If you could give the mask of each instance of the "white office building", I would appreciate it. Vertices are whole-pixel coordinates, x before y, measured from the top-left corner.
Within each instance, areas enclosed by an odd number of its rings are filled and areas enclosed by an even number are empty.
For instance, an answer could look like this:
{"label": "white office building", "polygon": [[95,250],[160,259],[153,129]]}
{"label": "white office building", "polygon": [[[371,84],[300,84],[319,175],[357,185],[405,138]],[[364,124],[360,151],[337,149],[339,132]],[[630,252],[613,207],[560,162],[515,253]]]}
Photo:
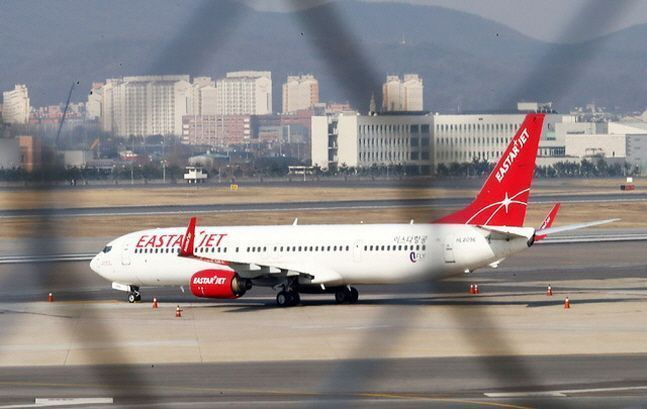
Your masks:
{"label": "white office building", "polygon": [[[372,116],[363,116],[353,112],[344,112],[338,115],[312,116],[312,162],[323,169],[344,165],[351,167],[370,167],[374,165],[400,165],[414,168],[421,173],[431,173],[441,164],[461,163],[482,160],[493,162],[499,159],[524,120],[526,113],[504,114],[446,115],[442,114],[387,114]],[[565,160],[565,138],[557,139],[555,130],[556,125],[576,122],[572,115],[547,114],[539,146],[537,165],[545,165]]]}
{"label": "white office building", "polygon": [[15,85],[14,90],[3,92],[2,118],[5,123],[14,124],[27,124],[29,121],[30,110],[31,110],[27,86],[23,84],[24,85]]}
{"label": "white office building", "polygon": [[368,168],[374,165],[382,166],[399,165],[420,173],[430,173],[434,169],[432,140],[433,116],[424,114],[416,115],[387,115],[365,116],[353,111],[348,111],[337,115],[313,116],[311,120],[312,150],[312,164],[323,169],[328,169],[342,166],[364,168]]}
{"label": "white office building", "polygon": [[387,112],[392,111],[423,111],[423,90],[424,90],[422,78],[416,74],[405,74],[402,79],[396,75],[387,75],[386,81],[383,85],[383,92],[382,109]]}
{"label": "white office building", "polygon": [[[499,158],[525,118],[525,113],[507,114],[434,115],[434,161],[436,165],[457,162],[470,162],[475,159],[493,162]],[[550,160],[545,161],[543,157],[551,157],[557,155],[563,156],[564,144],[556,140],[555,131],[556,124],[566,122],[575,122],[575,117],[568,115],[548,114],[545,119],[538,154],[538,165],[549,164]]]}
{"label": "white office building", "polygon": [[317,79],[312,75],[303,75],[299,76],[288,76],[286,83],[283,84],[282,91],[282,113],[290,113],[311,108],[315,104],[319,103],[319,84]]}
{"label": "white office building", "polygon": [[225,78],[219,79],[216,83],[216,114],[221,115],[263,115],[272,113],[272,87],[271,72],[267,71],[240,71],[227,73]]}

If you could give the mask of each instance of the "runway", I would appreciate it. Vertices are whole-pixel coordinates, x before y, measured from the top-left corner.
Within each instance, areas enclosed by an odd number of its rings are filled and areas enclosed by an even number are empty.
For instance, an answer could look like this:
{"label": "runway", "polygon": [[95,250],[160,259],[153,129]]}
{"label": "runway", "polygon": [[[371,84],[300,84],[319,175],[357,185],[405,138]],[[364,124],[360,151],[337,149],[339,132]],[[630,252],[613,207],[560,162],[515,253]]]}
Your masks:
{"label": "runway", "polygon": [[[365,407],[444,408],[584,408],[643,408],[647,399],[646,355],[580,355],[570,356],[463,358],[368,360],[268,362],[205,364],[145,365],[6,368],[0,372],[0,408],[34,402],[34,397],[109,397],[117,407],[227,408],[234,407],[289,408]],[[527,385],[527,369],[542,376],[534,386]],[[489,370],[495,366],[505,377],[493,377]],[[609,378],[626,380],[622,383],[609,382]]]}
{"label": "runway", "polygon": [[[10,209],[0,210],[0,219],[19,218],[55,218],[78,217],[116,216],[135,216],[142,215],[153,216],[183,214],[217,213],[280,211],[293,212],[297,211],[379,209],[400,208],[454,208],[463,207],[471,201],[472,197],[445,197],[432,199],[414,199],[315,201],[290,202],[246,203],[171,206],[167,205],[104,207],[82,207],[27,209]],[[647,193],[612,193],[610,194],[578,194],[538,195],[530,197],[530,204],[577,203],[622,203],[647,201]]]}
{"label": "runway", "polygon": [[[331,296],[303,296],[303,307],[276,309],[272,290],[254,288],[242,299],[215,303],[183,294],[177,288],[143,289],[144,301],[138,305],[125,304],[122,293],[111,290],[108,283],[90,271],[86,261],[0,265],[0,407],[33,407],[36,398],[110,398],[114,404],[88,404],[68,407],[287,408],[367,407],[442,408],[642,408],[647,400],[647,269],[641,240],[603,243],[579,242],[535,246],[503,262],[501,266],[432,285],[360,287],[360,303],[354,306],[336,306]],[[482,292],[477,298],[466,293],[469,282],[477,282]],[[163,301],[159,310],[151,311],[149,302],[154,295]],[[172,316],[177,303],[185,309],[183,319]],[[571,296],[572,310],[562,309],[563,296]],[[56,303],[45,303],[47,291],[54,291]],[[554,287],[555,297],[544,295],[548,282]]]}

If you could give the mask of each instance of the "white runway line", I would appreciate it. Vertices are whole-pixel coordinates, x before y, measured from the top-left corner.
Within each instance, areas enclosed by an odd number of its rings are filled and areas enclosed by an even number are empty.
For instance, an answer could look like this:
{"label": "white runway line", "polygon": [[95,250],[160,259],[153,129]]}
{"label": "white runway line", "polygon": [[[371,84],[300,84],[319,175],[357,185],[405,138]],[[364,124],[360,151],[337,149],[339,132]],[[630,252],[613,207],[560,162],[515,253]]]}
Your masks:
{"label": "white runway line", "polygon": [[0,406],[0,409],[29,408],[40,408],[47,407],[66,406],[89,405],[105,404],[110,405],[114,403],[113,398],[36,398],[34,404],[21,404]]}
{"label": "white runway line", "polygon": [[550,391],[511,392],[496,392],[484,393],[484,396],[494,398],[506,398],[529,397],[539,397],[543,396],[556,397],[566,397],[569,395],[577,394],[596,393],[615,392],[647,390],[647,386],[640,385],[640,386],[613,387],[605,388],[593,388],[573,389],[569,389]]}

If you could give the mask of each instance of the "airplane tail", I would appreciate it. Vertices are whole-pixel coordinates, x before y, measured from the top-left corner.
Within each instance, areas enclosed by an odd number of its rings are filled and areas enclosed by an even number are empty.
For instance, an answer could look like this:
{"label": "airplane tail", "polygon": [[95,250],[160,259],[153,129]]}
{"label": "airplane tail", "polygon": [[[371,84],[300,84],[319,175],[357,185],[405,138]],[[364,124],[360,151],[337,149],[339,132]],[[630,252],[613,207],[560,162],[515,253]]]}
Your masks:
{"label": "airplane tail", "polygon": [[523,226],[531,184],[535,168],[535,161],[544,121],[545,114],[528,114],[491,173],[480,191],[472,203],[460,210],[436,220],[431,223],[442,223],[500,226]]}

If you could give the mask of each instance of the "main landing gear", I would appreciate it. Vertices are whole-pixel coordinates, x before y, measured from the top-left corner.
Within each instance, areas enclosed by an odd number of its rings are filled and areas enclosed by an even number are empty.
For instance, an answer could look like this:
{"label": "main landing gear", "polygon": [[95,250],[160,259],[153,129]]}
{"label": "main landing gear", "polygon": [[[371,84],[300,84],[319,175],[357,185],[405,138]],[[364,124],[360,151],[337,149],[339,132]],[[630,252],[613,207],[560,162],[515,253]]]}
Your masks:
{"label": "main landing gear", "polygon": [[294,290],[282,290],[277,294],[276,299],[277,304],[282,307],[294,306],[300,303],[300,296],[298,292]]}
{"label": "main landing gear", "polygon": [[139,291],[139,287],[131,286],[130,291],[128,295],[128,301],[129,303],[133,303],[141,301],[141,295]]}
{"label": "main landing gear", "polygon": [[357,303],[359,295],[358,290],[353,287],[343,287],[338,289],[335,293],[335,300],[337,304],[343,304],[347,303],[349,304],[353,304]]}

